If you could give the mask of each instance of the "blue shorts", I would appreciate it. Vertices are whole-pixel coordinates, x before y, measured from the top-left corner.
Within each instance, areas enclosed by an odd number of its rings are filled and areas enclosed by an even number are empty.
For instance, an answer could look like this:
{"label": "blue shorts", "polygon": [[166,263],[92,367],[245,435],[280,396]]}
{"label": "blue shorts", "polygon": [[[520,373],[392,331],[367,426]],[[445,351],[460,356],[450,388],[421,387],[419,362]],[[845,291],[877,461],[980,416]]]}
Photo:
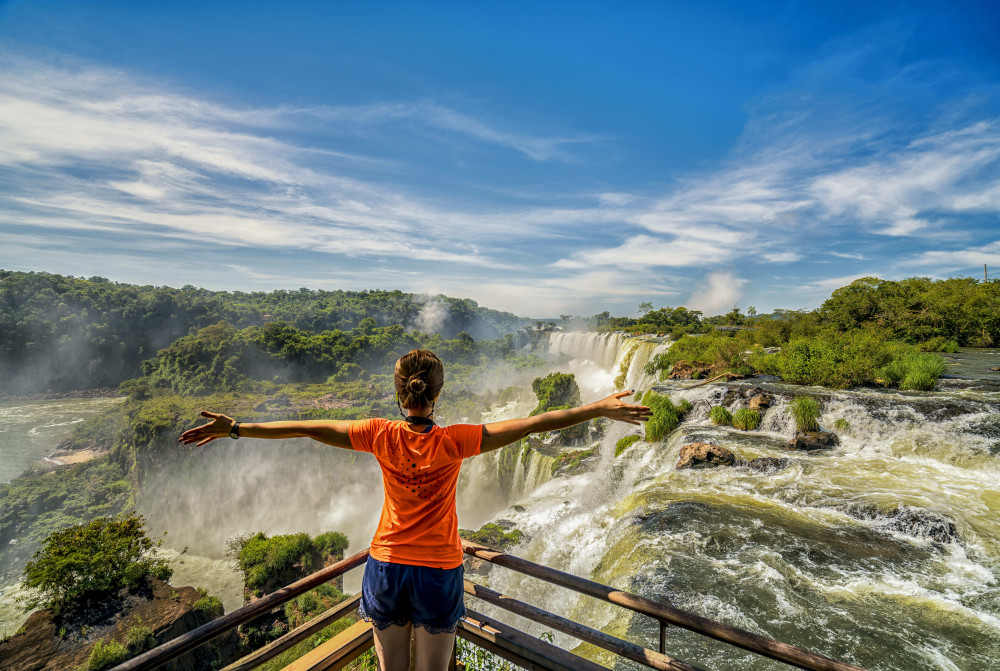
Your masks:
{"label": "blue shorts", "polygon": [[369,556],[364,571],[360,615],[379,629],[384,629],[392,625],[405,625],[409,623],[425,629],[432,634],[455,632],[459,620],[465,615],[464,598],[464,569],[462,565],[452,569],[443,569],[383,562]]}

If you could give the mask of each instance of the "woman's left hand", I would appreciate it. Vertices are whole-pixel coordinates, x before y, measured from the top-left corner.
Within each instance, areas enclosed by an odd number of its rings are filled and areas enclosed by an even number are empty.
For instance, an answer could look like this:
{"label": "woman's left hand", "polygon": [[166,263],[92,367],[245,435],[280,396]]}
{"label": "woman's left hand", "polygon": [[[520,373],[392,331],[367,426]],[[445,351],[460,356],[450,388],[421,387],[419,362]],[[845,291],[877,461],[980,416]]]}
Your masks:
{"label": "woman's left hand", "polygon": [[634,389],[613,394],[597,402],[598,407],[602,416],[607,418],[632,424],[638,424],[648,420],[652,414],[652,410],[648,407],[624,402],[621,399],[634,393]]}

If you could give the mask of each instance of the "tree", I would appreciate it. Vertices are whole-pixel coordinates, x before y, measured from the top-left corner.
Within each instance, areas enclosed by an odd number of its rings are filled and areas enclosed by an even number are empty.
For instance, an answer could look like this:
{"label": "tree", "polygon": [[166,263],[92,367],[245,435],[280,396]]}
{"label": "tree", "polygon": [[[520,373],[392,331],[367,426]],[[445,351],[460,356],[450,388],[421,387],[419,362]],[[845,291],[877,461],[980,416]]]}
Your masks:
{"label": "tree", "polygon": [[115,593],[123,588],[135,588],[152,578],[168,580],[172,574],[170,567],[155,551],[163,541],[153,541],[145,535],[145,518],[134,512],[113,517],[103,517],[53,533],[24,569],[24,585],[34,590],[34,594],[24,599],[26,611],[41,607],[60,611],[73,601]]}
{"label": "tree", "polygon": [[647,301],[640,303],[638,308],[641,315],[644,315],[652,311],[654,307],[652,302]]}

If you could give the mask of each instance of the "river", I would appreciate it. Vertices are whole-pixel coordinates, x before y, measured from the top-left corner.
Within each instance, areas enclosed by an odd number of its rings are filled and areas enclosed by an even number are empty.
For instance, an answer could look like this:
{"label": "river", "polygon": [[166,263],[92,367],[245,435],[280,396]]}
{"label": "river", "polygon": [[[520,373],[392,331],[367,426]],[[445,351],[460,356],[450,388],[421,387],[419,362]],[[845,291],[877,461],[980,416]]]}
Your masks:
{"label": "river", "polygon": [[[514,554],[878,671],[1000,669],[1000,374],[987,370],[1000,364],[999,350],[964,350],[948,359],[949,371],[932,393],[866,389],[839,391],[757,380],[693,387],[691,381],[660,382],[644,374],[643,365],[670,342],[600,334],[554,334],[547,345],[554,369],[576,373],[585,402],[620,388],[655,389],[695,405],[682,426],[660,443],[637,442],[615,459],[615,441],[637,429],[627,425],[610,426],[586,472],[552,478],[551,458],[535,453],[518,465],[509,496],[499,490],[495,454],[468,461],[459,482],[460,525],[472,529],[489,520],[511,522],[526,535]],[[382,498],[378,469],[368,456],[310,445],[307,441],[228,441],[162,463],[148,476],[138,504],[154,532],[165,531],[177,569],[174,584],[196,584],[220,595],[228,609],[240,604],[239,583],[225,557],[225,540],[241,532],[345,531],[354,550],[364,547],[373,532]],[[494,589],[656,649],[659,634],[655,623],[497,567],[485,579]],[[722,671],[783,669],[788,667],[671,627],[666,652],[693,664]],[[791,395],[813,395],[823,405],[821,424],[828,429],[840,418],[849,422],[836,449],[822,453],[797,453],[786,448],[794,427],[785,406]],[[788,458],[787,467],[767,475],[742,467],[676,471],[680,446],[696,440],[722,444],[744,459],[765,456]],[[734,410],[746,403],[741,392],[755,383],[778,395],[759,429],[748,433],[710,424],[709,406],[723,404]],[[487,421],[525,414],[532,404],[514,402],[488,410]],[[630,662],[613,661],[590,649],[576,650],[621,670],[635,668]],[[556,634],[556,642],[573,649],[577,641]],[[539,636],[544,630],[521,620],[520,625]],[[351,574],[346,587],[356,587],[359,576]]]}

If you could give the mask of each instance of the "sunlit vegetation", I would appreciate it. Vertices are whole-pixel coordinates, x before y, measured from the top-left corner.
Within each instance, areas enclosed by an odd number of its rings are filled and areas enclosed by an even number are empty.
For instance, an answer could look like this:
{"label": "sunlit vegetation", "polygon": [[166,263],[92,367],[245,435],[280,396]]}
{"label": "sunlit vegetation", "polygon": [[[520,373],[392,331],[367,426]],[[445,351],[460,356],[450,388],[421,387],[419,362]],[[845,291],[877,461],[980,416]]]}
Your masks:
{"label": "sunlit vegetation", "polygon": [[230,555],[235,561],[238,569],[243,575],[245,588],[251,593],[259,595],[266,591],[266,586],[277,587],[292,581],[287,579],[289,574],[304,567],[319,566],[328,556],[341,560],[348,543],[346,536],[338,532],[328,532],[312,538],[307,533],[268,536],[262,532],[245,536],[238,537],[229,541]]}
{"label": "sunlit vegetation", "polygon": [[580,468],[584,461],[597,454],[597,446],[590,448],[563,452],[552,462],[550,469],[553,476],[560,472],[569,473],[574,473]]}
{"label": "sunlit vegetation", "polygon": [[632,445],[643,438],[637,434],[632,434],[619,439],[616,443],[615,457],[618,457]]}
{"label": "sunlit vegetation", "polygon": [[817,400],[811,397],[805,396],[800,396],[791,400],[788,404],[788,410],[794,420],[797,430],[802,431],[818,431],[820,427],[818,421],[821,414],[821,409]]}
{"label": "sunlit vegetation", "polygon": [[102,671],[118,664],[127,659],[129,655],[128,650],[125,645],[112,639],[100,639],[95,643],[85,666],[83,667],[84,671]]}
{"label": "sunlit vegetation", "polygon": [[[661,440],[678,426],[682,420],[685,413],[680,407],[674,405],[670,398],[656,393],[651,390],[645,393],[641,400],[641,404],[649,407],[652,411],[652,415],[645,425],[645,439],[648,443]],[[686,407],[690,410],[690,403]]]}
{"label": "sunlit vegetation", "polygon": [[709,415],[709,419],[716,425],[728,426],[732,424],[733,417],[729,410],[722,406],[713,406],[710,410]]}
{"label": "sunlit vegetation", "polygon": [[580,391],[573,374],[566,374],[556,372],[540,378],[536,378],[532,383],[532,388],[538,399],[538,404],[531,414],[533,416],[545,412],[573,407],[580,403]]}
{"label": "sunlit vegetation", "polygon": [[501,550],[506,550],[520,543],[523,539],[522,531],[515,529],[508,530],[496,523],[486,523],[478,531],[463,529],[458,530],[460,537],[473,543],[481,544]]}
{"label": "sunlit vegetation", "polygon": [[834,421],[833,425],[834,429],[838,431],[845,432],[850,430],[850,423],[847,419],[843,418],[839,418]]}
{"label": "sunlit vegetation", "polygon": [[206,613],[212,620],[224,614],[224,607],[220,599],[213,595],[208,594],[206,590],[199,588],[198,591],[199,595],[199,599],[195,601],[192,606],[193,610]]}
{"label": "sunlit vegetation", "polygon": [[172,573],[166,561],[156,554],[162,541],[154,541],[145,535],[145,520],[140,516],[132,513],[115,517],[100,517],[88,523],[76,525],[54,533],[47,538],[42,548],[25,567],[23,585],[33,591],[25,601],[27,611],[40,607],[61,611],[72,602],[111,594],[123,589],[133,589],[142,585],[151,578],[168,580]]}
{"label": "sunlit vegetation", "polygon": [[759,427],[761,421],[761,417],[758,411],[743,408],[738,410],[732,415],[731,422],[733,427],[740,430],[753,430]]}

